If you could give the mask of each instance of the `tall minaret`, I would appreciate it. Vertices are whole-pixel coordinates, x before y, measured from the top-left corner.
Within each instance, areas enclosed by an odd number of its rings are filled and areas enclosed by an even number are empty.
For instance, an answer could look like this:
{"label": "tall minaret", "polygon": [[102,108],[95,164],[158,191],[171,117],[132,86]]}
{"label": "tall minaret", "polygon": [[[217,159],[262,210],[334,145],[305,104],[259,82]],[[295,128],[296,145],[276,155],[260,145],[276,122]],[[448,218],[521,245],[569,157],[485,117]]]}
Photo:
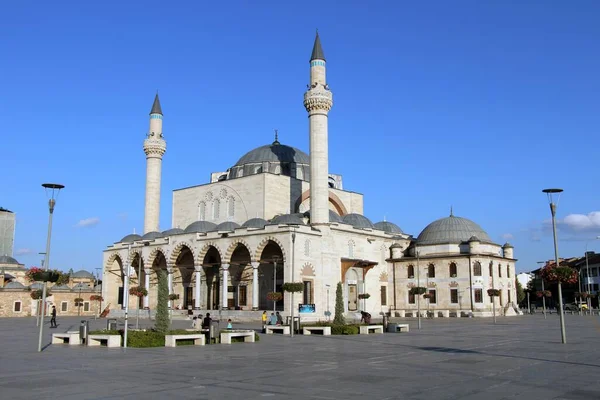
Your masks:
{"label": "tall minaret", "polygon": [[145,207],[144,222],[144,234],[153,231],[159,231],[160,198],[162,158],[166,150],[166,143],[163,138],[162,129],[162,121],[163,115],[160,104],[158,93],[157,92],[150,114],[150,128],[147,137],[144,141],[144,151],[146,155],[147,162],[146,181]]}
{"label": "tall minaret", "polygon": [[319,36],[317,31],[310,61],[310,83],[304,97],[304,104],[309,116],[310,154],[310,210],[311,224],[329,224],[328,164],[328,113],[332,106],[332,94],[326,82],[326,62]]}

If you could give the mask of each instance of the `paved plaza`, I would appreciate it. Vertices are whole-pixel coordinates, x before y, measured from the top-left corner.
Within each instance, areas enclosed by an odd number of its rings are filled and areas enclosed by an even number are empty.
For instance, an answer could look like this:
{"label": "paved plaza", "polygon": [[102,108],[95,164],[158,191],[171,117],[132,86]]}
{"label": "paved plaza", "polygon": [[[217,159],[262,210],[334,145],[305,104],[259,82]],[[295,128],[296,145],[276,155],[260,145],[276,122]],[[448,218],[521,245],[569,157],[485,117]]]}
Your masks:
{"label": "paved plaza", "polygon": [[[600,317],[566,315],[568,344],[561,345],[558,316],[534,315],[499,319],[495,326],[492,319],[447,319],[423,320],[423,330],[417,330],[416,320],[406,319],[410,324],[410,333],[343,336],[304,336],[260,335],[260,341],[254,344],[238,343],[230,345],[184,346],[173,348],[127,349],[88,348],[82,346],[48,345],[41,354],[37,352],[37,329],[33,318],[0,318],[0,332],[3,344],[0,356],[0,394],[3,399],[254,399],[274,398],[295,399],[544,399],[600,399],[600,346]],[[45,344],[50,343],[50,334],[78,328],[80,318],[62,318],[58,329],[45,329]],[[106,320],[90,321],[92,328],[106,327]],[[189,327],[189,321],[174,321],[174,327]]]}

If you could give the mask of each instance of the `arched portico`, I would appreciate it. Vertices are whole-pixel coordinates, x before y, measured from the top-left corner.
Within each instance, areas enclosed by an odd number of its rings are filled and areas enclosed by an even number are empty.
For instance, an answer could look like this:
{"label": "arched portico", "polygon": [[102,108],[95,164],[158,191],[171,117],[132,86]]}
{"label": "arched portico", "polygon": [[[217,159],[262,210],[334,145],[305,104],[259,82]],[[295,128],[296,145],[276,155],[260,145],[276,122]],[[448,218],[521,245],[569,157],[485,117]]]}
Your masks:
{"label": "arched portico", "polygon": [[204,272],[206,288],[205,293],[205,308],[208,310],[218,310],[221,304],[220,293],[221,293],[220,286],[222,272],[221,269],[221,254],[217,247],[209,244],[202,252],[203,256],[201,264]]}
{"label": "arched portico", "polygon": [[104,267],[103,286],[104,291],[103,295],[105,304],[117,306],[123,304],[124,269],[123,268],[124,263],[121,257],[118,253],[113,253],[108,259]]}
{"label": "arched portico", "polygon": [[284,281],[285,262],[286,262],[283,250],[279,243],[274,240],[268,240],[263,246],[259,259],[258,282],[258,301],[260,309],[267,310],[272,310],[273,308],[278,311],[284,311],[284,300],[276,301],[275,308],[273,302],[267,299],[268,292],[277,292],[282,293],[281,287]]}
{"label": "arched portico", "polygon": [[181,245],[176,248],[177,251],[172,253],[171,258],[173,261],[172,293],[179,295],[179,299],[174,301],[173,308],[179,308],[184,309],[193,308],[195,304],[194,297],[194,255],[192,249],[186,245]]}
{"label": "arched portico", "polygon": [[247,309],[252,306],[250,301],[252,293],[252,277],[253,277],[250,251],[247,244],[242,242],[238,242],[231,245],[228,253],[232,253],[229,259],[229,281],[227,299],[227,308],[240,310]]}
{"label": "arched portico", "polygon": [[[157,295],[158,293],[158,273],[162,270],[168,271],[167,264],[167,259],[165,255],[161,249],[154,249],[149,257],[148,264],[151,265],[151,276],[149,280],[148,297],[150,304],[156,305],[158,301]],[[172,275],[169,275],[169,283],[172,283]],[[169,284],[169,290],[171,290],[171,285]]]}

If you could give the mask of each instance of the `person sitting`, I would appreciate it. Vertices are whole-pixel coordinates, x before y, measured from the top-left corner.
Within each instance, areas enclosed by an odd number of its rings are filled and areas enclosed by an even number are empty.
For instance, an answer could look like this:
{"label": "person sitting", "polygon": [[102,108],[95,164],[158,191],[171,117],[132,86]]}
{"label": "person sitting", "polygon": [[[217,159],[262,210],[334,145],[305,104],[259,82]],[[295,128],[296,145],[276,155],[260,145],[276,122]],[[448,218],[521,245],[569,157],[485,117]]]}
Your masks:
{"label": "person sitting", "polygon": [[276,312],[276,324],[279,325],[283,325],[283,321],[282,317],[279,312]]}
{"label": "person sitting", "polygon": [[271,315],[269,319],[269,325],[276,325],[277,323],[277,318],[274,313],[271,313]]}
{"label": "person sitting", "polygon": [[232,324],[232,320],[230,319],[228,319],[227,328],[225,329],[230,330],[232,330],[233,329]]}

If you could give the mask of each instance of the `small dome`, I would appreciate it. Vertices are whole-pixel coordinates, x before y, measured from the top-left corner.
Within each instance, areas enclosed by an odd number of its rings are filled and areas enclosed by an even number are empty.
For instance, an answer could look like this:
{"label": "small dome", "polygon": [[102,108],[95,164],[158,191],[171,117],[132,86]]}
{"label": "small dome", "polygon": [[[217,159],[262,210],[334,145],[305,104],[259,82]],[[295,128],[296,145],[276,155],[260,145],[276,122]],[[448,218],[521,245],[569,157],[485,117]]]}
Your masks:
{"label": "small dome", "polygon": [[417,241],[419,245],[447,244],[452,243],[458,244],[469,241],[472,236],[476,236],[482,242],[493,243],[487,233],[477,224],[469,219],[458,217],[451,215],[451,216],[437,220],[429,224],[418,236]]}
{"label": "small dome", "polygon": [[401,244],[397,243],[393,243],[390,247],[390,249],[401,248],[402,250],[403,246]]}
{"label": "small dome", "polygon": [[220,223],[220,224],[216,226],[215,230],[218,231],[228,231],[232,232],[236,230],[234,229],[240,228],[240,225],[234,222],[228,221],[226,222]]}
{"label": "small dome", "polygon": [[252,218],[244,223],[241,227],[252,228],[261,229],[265,227],[266,226],[268,222],[265,220],[261,218]]}
{"label": "small dome", "polygon": [[11,264],[18,265],[20,264],[17,260],[12,257],[6,255],[2,255],[1,257],[0,255],[0,264]]}
{"label": "small dome", "polygon": [[[341,223],[343,222],[342,217],[341,217],[334,211],[330,209],[329,212],[329,222],[332,223]],[[309,218],[310,221],[310,210],[307,211],[303,213],[304,216]]]}
{"label": "small dome", "polygon": [[295,215],[289,214],[283,214],[285,215],[281,215],[277,216],[270,221],[271,224],[277,224],[298,225],[304,225],[304,223],[301,218]]}
{"label": "small dome", "polygon": [[381,221],[374,224],[375,229],[384,231],[384,232],[392,234],[402,234],[403,232],[399,226],[393,223],[385,221]]}
{"label": "small dome", "polygon": [[65,285],[56,285],[51,288],[53,292],[54,291],[69,291],[72,289],[69,286]]}
{"label": "small dome", "polygon": [[180,234],[184,233],[184,230],[180,228],[174,228],[163,231],[160,235],[164,237],[168,236]]}
{"label": "small dome", "polygon": [[259,163],[266,162],[287,163],[310,164],[310,157],[304,152],[291,146],[283,145],[276,141],[272,144],[259,147],[252,150],[247,153],[239,159],[235,166],[241,166],[247,164]]}
{"label": "small dome", "polygon": [[43,284],[39,282],[35,282],[28,287],[33,290],[41,289],[43,288]]}
{"label": "small dome", "polygon": [[187,233],[206,233],[212,231],[214,231],[216,227],[216,224],[206,221],[196,221],[191,224],[187,227],[186,227],[184,232]]}
{"label": "small dome", "polygon": [[72,288],[74,290],[91,290],[91,287],[88,285],[83,283],[79,283]]}
{"label": "small dome", "polygon": [[345,215],[342,219],[343,223],[351,225],[355,228],[364,229],[368,228],[373,229],[374,227],[373,223],[369,219],[362,215],[354,213]]}
{"label": "small dome", "polygon": [[6,289],[25,289],[25,286],[19,282],[17,281],[13,281],[8,283],[3,287]]}
{"label": "small dome", "polygon": [[162,236],[162,234],[160,232],[156,231],[151,231],[153,232],[149,232],[143,235],[142,238],[144,240],[152,240],[163,237]]}
{"label": "small dome", "polygon": [[507,242],[501,247],[506,248],[515,248],[508,242]]}
{"label": "small dome", "polygon": [[94,275],[88,271],[84,270],[80,270],[76,272],[75,272],[70,276],[73,278],[93,279],[94,279]]}
{"label": "small dome", "polygon": [[132,243],[143,238],[141,236],[137,234],[129,234],[122,238],[119,242],[122,243]]}

